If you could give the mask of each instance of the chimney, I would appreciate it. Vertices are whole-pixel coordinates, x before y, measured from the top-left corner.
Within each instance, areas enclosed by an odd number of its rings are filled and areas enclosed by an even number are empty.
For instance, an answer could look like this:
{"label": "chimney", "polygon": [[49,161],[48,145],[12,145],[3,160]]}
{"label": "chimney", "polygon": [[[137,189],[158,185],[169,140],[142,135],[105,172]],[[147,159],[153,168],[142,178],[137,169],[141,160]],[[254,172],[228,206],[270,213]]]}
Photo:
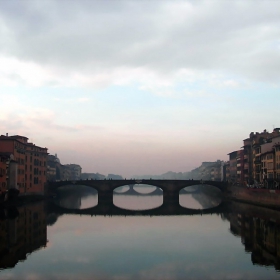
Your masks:
{"label": "chimney", "polygon": [[6,133],[6,137],[8,137],[8,133]]}

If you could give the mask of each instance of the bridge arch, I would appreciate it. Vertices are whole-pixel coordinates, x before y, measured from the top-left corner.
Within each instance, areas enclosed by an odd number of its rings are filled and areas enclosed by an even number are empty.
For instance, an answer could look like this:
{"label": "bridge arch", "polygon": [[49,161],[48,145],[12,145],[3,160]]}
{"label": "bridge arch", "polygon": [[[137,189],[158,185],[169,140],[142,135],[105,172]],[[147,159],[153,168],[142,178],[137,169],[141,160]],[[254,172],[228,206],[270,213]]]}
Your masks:
{"label": "bridge arch", "polygon": [[208,181],[194,180],[159,180],[147,179],[139,180],[131,179],[129,180],[84,180],[70,181],[48,182],[47,188],[49,192],[53,192],[58,188],[65,185],[82,185],[91,187],[97,190],[98,194],[98,204],[108,208],[113,205],[113,191],[118,187],[127,185],[132,184],[144,184],[154,186],[163,190],[163,206],[176,207],[179,205],[179,194],[180,190],[186,187],[195,185],[204,184],[211,185],[221,189],[225,187],[225,183],[221,182]]}
{"label": "bridge arch", "polygon": [[98,191],[112,191],[117,188],[123,186],[133,184],[133,185],[138,184],[142,184],[154,186],[159,188],[164,191],[171,190],[178,191],[186,187],[190,186],[203,184],[212,186],[216,187],[222,191],[226,189],[226,182],[211,181],[191,180],[159,180],[147,179],[137,180],[131,179],[129,180],[77,180],[75,181],[71,180],[67,181],[49,182],[47,184],[47,190],[50,191],[57,189],[59,187],[67,185],[83,185],[95,188]]}

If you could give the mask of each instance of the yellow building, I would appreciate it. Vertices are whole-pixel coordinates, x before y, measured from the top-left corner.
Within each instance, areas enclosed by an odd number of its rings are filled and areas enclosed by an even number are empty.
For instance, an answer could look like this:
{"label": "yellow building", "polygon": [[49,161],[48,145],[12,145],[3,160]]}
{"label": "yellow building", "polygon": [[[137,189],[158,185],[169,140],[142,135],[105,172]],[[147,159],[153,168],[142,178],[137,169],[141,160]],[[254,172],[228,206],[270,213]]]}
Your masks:
{"label": "yellow building", "polygon": [[274,173],[275,175],[274,168],[275,165],[274,160],[274,152],[275,151],[271,150],[261,155],[261,178],[260,182],[264,182],[264,186],[268,187],[268,183],[271,181],[272,183],[274,179]]}

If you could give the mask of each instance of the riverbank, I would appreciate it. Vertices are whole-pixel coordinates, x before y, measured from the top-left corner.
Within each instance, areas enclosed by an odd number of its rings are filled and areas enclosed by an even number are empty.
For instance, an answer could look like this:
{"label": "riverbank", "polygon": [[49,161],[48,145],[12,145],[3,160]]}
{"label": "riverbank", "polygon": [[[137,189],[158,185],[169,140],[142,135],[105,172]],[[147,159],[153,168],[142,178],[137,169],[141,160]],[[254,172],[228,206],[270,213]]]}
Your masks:
{"label": "riverbank", "polygon": [[21,195],[11,200],[1,202],[0,204],[0,208],[15,207],[17,207],[32,203],[48,199],[50,197],[43,195]]}
{"label": "riverbank", "polygon": [[226,195],[225,194],[226,199],[230,199],[230,200],[243,202],[259,206],[268,207],[274,209],[280,210],[280,190],[266,189],[257,189],[235,186],[229,186]]}

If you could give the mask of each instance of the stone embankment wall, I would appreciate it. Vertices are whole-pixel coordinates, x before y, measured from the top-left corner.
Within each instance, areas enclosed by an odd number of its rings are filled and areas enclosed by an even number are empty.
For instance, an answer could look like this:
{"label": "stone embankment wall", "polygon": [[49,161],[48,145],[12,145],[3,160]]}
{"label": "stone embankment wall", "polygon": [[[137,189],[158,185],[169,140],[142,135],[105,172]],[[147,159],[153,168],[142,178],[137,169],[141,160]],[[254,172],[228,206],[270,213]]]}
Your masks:
{"label": "stone embankment wall", "polygon": [[280,209],[280,190],[258,189],[250,189],[245,187],[229,186],[227,191],[226,198],[234,200],[241,201],[267,207],[276,208]]}

